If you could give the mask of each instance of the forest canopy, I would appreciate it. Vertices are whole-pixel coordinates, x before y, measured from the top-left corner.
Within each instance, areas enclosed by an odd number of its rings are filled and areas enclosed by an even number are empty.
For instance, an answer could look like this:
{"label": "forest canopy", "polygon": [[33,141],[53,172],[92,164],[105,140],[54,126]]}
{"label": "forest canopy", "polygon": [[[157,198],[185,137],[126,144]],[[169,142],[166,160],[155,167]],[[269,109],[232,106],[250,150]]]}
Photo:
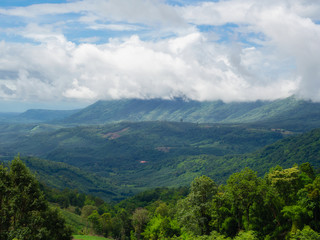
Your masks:
{"label": "forest canopy", "polygon": [[176,189],[160,188],[146,191],[103,211],[101,207],[87,217],[97,234],[116,239],[233,239],[238,239],[320,239],[320,176],[317,177],[310,163],[304,163],[299,166],[295,165],[290,168],[284,169],[278,166],[270,169],[264,177],[260,177],[253,170],[246,168],[239,172],[232,174],[225,185],[218,185],[210,177],[202,176],[195,178],[187,192],[182,188]]}

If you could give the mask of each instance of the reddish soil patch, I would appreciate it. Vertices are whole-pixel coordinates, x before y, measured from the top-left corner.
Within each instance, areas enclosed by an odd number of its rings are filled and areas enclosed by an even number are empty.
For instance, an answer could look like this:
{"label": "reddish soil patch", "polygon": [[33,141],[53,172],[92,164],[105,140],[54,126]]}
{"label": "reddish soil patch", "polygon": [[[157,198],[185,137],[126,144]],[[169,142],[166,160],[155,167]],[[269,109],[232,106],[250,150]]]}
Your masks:
{"label": "reddish soil patch", "polygon": [[169,149],[172,149],[172,147],[157,147],[156,150],[161,151],[167,153],[171,150]]}
{"label": "reddish soil patch", "polygon": [[128,130],[130,128],[125,128],[117,132],[111,132],[103,135],[103,138],[106,138],[110,140],[116,139],[121,137],[121,133],[122,133]]}

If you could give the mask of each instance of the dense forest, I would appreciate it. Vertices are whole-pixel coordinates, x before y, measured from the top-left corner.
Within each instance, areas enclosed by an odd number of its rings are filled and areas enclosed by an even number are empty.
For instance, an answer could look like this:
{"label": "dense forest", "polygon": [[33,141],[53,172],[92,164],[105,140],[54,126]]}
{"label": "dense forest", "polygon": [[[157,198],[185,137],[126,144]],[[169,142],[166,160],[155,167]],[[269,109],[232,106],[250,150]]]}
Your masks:
{"label": "dense forest", "polygon": [[98,207],[87,218],[96,233],[117,239],[260,239],[320,239],[319,231],[320,227],[320,176],[316,176],[313,169],[309,163],[304,163],[299,166],[296,165],[290,168],[284,169],[278,166],[270,169],[262,178],[257,176],[257,173],[248,168],[236,173],[232,174],[224,185],[217,185],[211,178],[204,176],[195,178],[188,191],[182,188],[176,189],[169,189],[165,188],[147,191],[120,203],[111,208]]}
{"label": "dense forest", "polygon": [[[231,175],[225,184],[218,185],[210,177],[202,176],[195,178],[189,187],[171,188],[157,188],[140,193],[119,203],[112,205],[97,197],[86,195],[75,190],[66,189],[62,191],[39,185],[35,178],[18,156],[10,163],[9,170],[0,165],[1,187],[1,213],[1,239],[70,239],[70,228],[75,233],[103,235],[113,239],[320,239],[320,178],[309,163],[305,163],[284,169],[279,166],[272,168],[262,177],[257,176],[256,172],[248,168]],[[67,220],[67,227],[60,214],[64,215]],[[59,205],[61,213],[56,210]]]}

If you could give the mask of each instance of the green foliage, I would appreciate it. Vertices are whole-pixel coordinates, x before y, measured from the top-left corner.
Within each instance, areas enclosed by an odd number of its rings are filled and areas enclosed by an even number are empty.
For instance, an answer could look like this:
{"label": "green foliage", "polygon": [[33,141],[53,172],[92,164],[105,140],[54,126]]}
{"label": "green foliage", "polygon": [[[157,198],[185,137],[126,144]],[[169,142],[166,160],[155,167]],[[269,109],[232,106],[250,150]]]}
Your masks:
{"label": "green foliage", "polygon": [[145,227],[148,222],[149,218],[149,213],[146,209],[142,208],[139,208],[135,210],[132,216],[132,225],[135,231],[135,235],[138,240],[141,239],[141,234],[144,230]]}
{"label": "green foliage", "polygon": [[186,230],[190,230],[197,235],[209,235],[210,231],[210,224],[212,219],[210,211],[211,206],[211,202],[214,196],[217,192],[217,186],[212,179],[206,176],[202,176],[195,179],[191,184],[191,189],[189,195],[184,199],[179,201],[178,206],[178,219],[180,223]]}
{"label": "green foliage", "polygon": [[0,198],[0,217],[4,224],[1,224],[0,233],[1,239],[15,239],[13,238],[29,240],[59,239],[64,240],[70,239],[71,235],[70,229],[66,228],[64,220],[55,209],[50,208],[43,195],[35,178],[26,167],[18,156],[11,162],[9,172],[1,166],[0,169],[0,188],[1,192],[6,194]]}
{"label": "green foliage", "polygon": [[311,229],[309,226],[305,226],[302,230],[297,230],[297,232],[290,235],[289,238],[289,239],[296,240],[320,240],[320,234]]}
{"label": "green foliage", "polygon": [[82,230],[86,228],[86,222],[84,218],[77,214],[72,212],[65,209],[59,209],[60,212],[66,221],[66,225],[70,227],[72,231],[72,233],[77,234],[81,232]]}
{"label": "green foliage", "polygon": [[278,192],[280,196],[284,199],[286,205],[291,204],[296,200],[296,194],[301,186],[299,180],[299,170],[297,166],[295,166],[295,167],[282,170],[275,170],[269,173],[268,176],[268,181],[270,181],[271,186],[275,188]]}
{"label": "green foliage", "polygon": [[[116,239],[188,239],[202,240],[221,239],[249,240],[264,239],[319,239],[317,227],[320,223],[318,194],[319,177],[314,178],[313,182],[303,180],[307,171],[298,170],[302,168],[296,165],[291,168],[285,169],[278,167],[272,169],[262,178],[258,177],[256,172],[248,168],[233,174],[229,178],[226,185],[217,186],[212,179],[206,176],[197,177],[191,184],[189,192],[182,189],[157,188],[153,190],[149,190],[113,206],[102,204],[98,207],[87,205],[83,206],[81,210],[83,220],[87,221],[86,229],[83,230],[89,232],[92,225],[93,233]],[[286,190],[285,194],[279,192]],[[309,170],[313,167],[309,166]]]}
{"label": "green foliage", "polygon": [[166,216],[156,215],[151,219],[146,227],[146,228],[142,235],[146,239],[154,240],[159,239],[163,239],[170,238],[174,236],[179,236],[180,234],[180,228],[177,221],[176,220],[172,220],[171,218]]}
{"label": "green foliage", "polygon": [[[239,173],[235,173],[230,176],[227,182],[227,186],[230,196],[233,207],[232,211],[233,210],[237,220],[238,224],[238,228],[241,229],[249,230],[250,226],[250,209],[253,204],[260,193],[261,180],[257,176],[255,172],[248,168],[246,168]],[[242,223],[243,216],[245,216],[246,223]]]}
{"label": "green foliage", "polygon": [[251,231],[247,231],[249,232],[239,232],[239,234],[233,239],[236,240],[258,240],[258,239],[255,232]]}
{"label": "green foliage", "polygon": [[[95,126],[64,127],[55,131],[51,130],[31,133],[33,128],[25,128],[20,135],[15,133],[18,127],[11,129],[4,129],[0,133],[1,147],[10,152],[42,157],[50,160],[44,160],[33,157],[23,159],[31,170],[37,173],[38,178],[48,186],[62,190],[66,188],[78,190],[87,194],[93,194],[109,201],[118,201],[133,195],[138,192],[151,188],[162,186],[175,187],[189,184],[194,178],[205,174],[211,176],[217,175],[217,182],[225,181],[233,170],[223,166],[224,160],[218,157],[228,154],[236,154],[250,152],[282,138],[281,134],[270,130],[253,128],[244,126],[209,124],[175,123],[169,122],[153,122],[131,123],[124,122],[111,124]],[[11,141],[7,141],[6,133],[18,135]]]}
{"label": "green foliage", "polygon": [[97,236],[83,235],[73,235],[73,238],[79,240],[108,240],[108,238],[101,237]]}
{"label": "green foliage", "polygon": [[[116,186],[114,186],[109,179],[97,175],[65,163],[46,160],[33,157],[22,157],[22,159],[25,163],[36,175],[40,182],[45,183],[41,187],[46,193],[48,200],[52,202],[57,203],[62,207],[66,207],[71,204],[71,205],[81,207],[85,204],[85,200],[96,201],[93,199],[84,199],[85,197],[83,193],[97,196],[109,201],[116,199],[116,200],[121,199],[126,195],[121,196]],[[50,189],[45,189],[47,185]]]}

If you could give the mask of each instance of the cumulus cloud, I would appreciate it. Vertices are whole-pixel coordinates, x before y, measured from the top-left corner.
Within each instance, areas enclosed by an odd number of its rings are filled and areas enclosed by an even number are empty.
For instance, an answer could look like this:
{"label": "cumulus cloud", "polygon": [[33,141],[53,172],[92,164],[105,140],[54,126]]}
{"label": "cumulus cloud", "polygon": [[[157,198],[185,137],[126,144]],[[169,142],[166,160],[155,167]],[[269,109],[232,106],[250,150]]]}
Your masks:
{"label": "cumulus cloud", "polygon": [[[5,30],[30,40],[30,43],[4,41],[0,42],[0,95],[1,99],[46,100],[80,99],[87,100],[133,98],[170,98],[182,96],[198,100],[250,101],[282,98],[295,94],[320,102],[319,40],[320,36],[320,26],[315,23],[319,15],[320,3],[311,0],[273,1],[234,0],[214,2],[202,2],[186,6],[169,6],[164,1],[146,0],[125,1],[121,0],[85,0],[59,4],[40,4],[22,8],[0,9],[0,14],[32,18],[31,22],[27,20],[25,25]],[[66,21],[55,23],[42,23],[41,16],[64,14],[79,14],[70,22],[80,24],[85,29],[119,32],[132,32],[127,34],[110,36],[107,42],[97,44],[102,35],[86,35],[77,42],[70,40],[65,32],[72,26]],[[201,30],[201,26],[213,26],[207,30]],[[225,25],[234,24],[231,31]]]}

